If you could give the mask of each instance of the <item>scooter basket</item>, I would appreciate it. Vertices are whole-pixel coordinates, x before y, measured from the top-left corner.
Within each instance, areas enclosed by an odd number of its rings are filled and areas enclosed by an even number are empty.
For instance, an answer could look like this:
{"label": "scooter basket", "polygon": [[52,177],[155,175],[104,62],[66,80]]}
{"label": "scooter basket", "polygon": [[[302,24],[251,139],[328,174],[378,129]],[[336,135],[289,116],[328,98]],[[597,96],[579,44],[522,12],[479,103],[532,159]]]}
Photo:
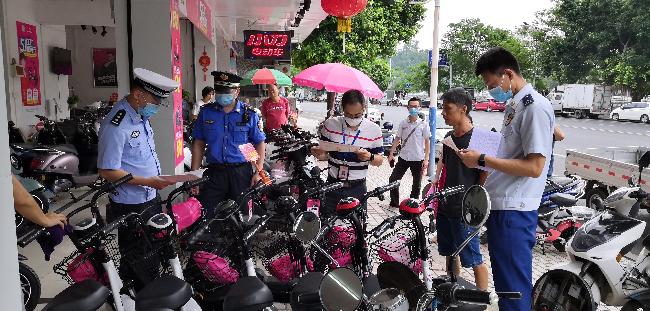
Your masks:
{"label": "scooter basket", "polygon": [[121,265],[118,270],[121,278],[124,280],[133,280],[137,286],[135,287],[143,286],[148,284],[168,271],[166,261],[164,268],[161,253],[162,245],[155,245],[151,246],[144,240],[141,239],[127,248],[121,250],[122,256],[121,261]]}
{"label": "scooter basket", "polygon": [[[93,260],[93,253],[99,250],[89,248],[84,254],[76,250],[71,254],[58,263],[53,266],[53,271],[60,276],[71,285],[75,283],[88,279],[93,279],[99,282],[103,285],[108,285],[109,283],[107,274],[101,263],[97,262]],[[115,235],[108,235],[103,242],[104,250],[108,256],[112,259],[116,267],[119,267],[120,261],[120,256]]]}
{"label": "scooter basket", "polygon": [[[322,248],[336,260],[336,267],[341,267],[360,268],[359,263],[355,262],[354,261],[350,252],[356,242],[356,236],[354,227],[348,220],[342,220],[334,225],[330,231],[318,243]],[[322,270],[324,273],[328,266],[334,266],[331,261],[318,250],[312,249],[312,257],[317,270]]]}
{"label": "scooter basket", "polygon": [[410,221],[404,221],[398,220],[395,226],[395,228],[385,233],[379,238],[369,242],[368,256],[371,264],[378,266],[380,263],[390,261],[398,261],[408,266],[417,274],[422,273],[422,261],[419,257],[419,252],[416,229]]}

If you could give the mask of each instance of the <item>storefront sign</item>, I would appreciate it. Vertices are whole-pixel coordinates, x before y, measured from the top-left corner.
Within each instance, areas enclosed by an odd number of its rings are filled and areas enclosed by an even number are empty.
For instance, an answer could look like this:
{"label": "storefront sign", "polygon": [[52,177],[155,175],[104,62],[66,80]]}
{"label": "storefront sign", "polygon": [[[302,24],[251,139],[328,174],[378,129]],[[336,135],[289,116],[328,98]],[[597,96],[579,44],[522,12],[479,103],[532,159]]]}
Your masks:
{"label": "storefront sign", "polygon": [[184,2],[186,7],[184,12],[186,16],[210,41],[212,38],[212,15],[211,10],[207,4],[207,0],[179,0]]}
{"label": "storefront sign", "polygon": [[247,31],[244,31],[244,38],[245,42],[244,55],[245,58],[266,58],[282,60],[287,60],[291,59],[291,53],[290,49],[291,39],[291,33],[288,31],[258,31],[251,30]]}
{"label": "storefront sign", "polygon": [[[182,85],[181,59],[181,36],[180,29],[178,3],[179,0],[170,0],[171,24],[171,37],[172,53],[171,57],[172,63],[172,71],[173,79]],[[177,166],[181,164],[184,158],[183,153],[183,129],[182,106],[182,86],[181,86],[172,93],[173,99],[173,107],[174,127],[175,139],[174,137],[175,147],[175,165]]]}
{"label": "storefront sign", "polygon": [[20,78],[21,82],[21,92],[23,105],[28,107],[41,105],[39,63],[36,27],[34,26],[16,21],[19,52],[19,64],[24,66],[25,76]]}

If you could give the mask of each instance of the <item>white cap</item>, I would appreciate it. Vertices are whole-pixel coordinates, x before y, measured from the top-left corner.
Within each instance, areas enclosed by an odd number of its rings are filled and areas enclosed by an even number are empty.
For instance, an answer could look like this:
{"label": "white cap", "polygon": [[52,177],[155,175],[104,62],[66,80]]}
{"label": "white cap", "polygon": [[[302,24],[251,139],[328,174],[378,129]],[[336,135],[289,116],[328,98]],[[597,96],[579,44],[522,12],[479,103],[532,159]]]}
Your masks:
{"label": "white cap", "polygon": [[134,83],[150,93],[161,105],[168,106],[169,103],[168,96],[181,85],[177,82],[164,76],[142,68],[134,68]]}

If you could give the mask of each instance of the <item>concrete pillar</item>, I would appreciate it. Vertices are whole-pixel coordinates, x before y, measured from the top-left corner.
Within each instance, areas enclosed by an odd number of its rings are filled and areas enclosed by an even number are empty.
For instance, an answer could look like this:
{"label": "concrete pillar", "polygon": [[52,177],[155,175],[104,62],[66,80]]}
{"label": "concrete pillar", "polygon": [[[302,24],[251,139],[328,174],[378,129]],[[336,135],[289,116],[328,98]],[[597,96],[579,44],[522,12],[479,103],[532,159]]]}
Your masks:
{"label": "concrete pillar", "polygon": [[[158,73],[172,79],[171,36],[170,26],[171,20],[169,0],[131,0],[132,45],[133,57],[133,68],[143,68]],[[168,107],[161,107],[157,113],[150,118],[151,125],[155,133],[154,138],[163,176],[183,173],[183,165],[175,166],[175,145],[173,104]],[[164,190],[161,194],[164,198],[166,194]],[[181,55],[181,57],[188,57],[188,55]]]}
{"label": "concrete pillar", "polygon": [[[3,282],[0,282],[0,299],[4,310],[21,310],[23,302],[21,299],[18,265],[17,239],[15,230],[13,202],[12,180],[11,176],[8,147],[0,149],[0,197],[12,199],[5,201],[4,208],[0,208],[0,236],[4,236],[0,241],[0,249],[4,249],[0,254],[0,275],[3,275]],[[8,146],[9,141],[7,132],[2,131],[0,134],[0,146]],[[0,109],[0,119],[5,125],[8,120],[6,109]],[[5,87],[0,87],[0,98],[6,98]],[[0,74],[0,85],[6,85],[5,76]],[[5,72],[4,63],[0,61],[0,72]],[[4,59],[4,52],[0,48],[0,59]]]}
{"label": "concrete pillar", "polygon": [[229,72],[231,68],[230,59],[230,47],[224,44],[223,39],[219,36],[217,36],[216,49],[217,58],[217,62],[216,66],[218,71]]}
{"label": "concrete pillar", "polygon": [[117,75],[118,82],[118,100],[119,100],[130,91],[130,70],[128,43],[129,45],[127,22],[127,0],[114,0],[115,22],[116,52]]}

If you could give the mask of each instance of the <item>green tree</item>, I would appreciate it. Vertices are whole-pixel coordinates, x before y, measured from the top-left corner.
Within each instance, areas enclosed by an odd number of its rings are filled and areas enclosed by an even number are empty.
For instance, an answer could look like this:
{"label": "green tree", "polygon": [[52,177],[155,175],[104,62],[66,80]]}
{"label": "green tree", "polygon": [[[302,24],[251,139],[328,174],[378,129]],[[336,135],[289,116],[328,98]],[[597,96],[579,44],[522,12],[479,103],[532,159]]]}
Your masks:
{"label": "green tree", "polygon": [[561,0],[550,10],[542,13],[544,25],[544,35],[547,37],[542,47],[542,61],[544,73],[555,77],[560,83],[590,83],[599,82],[611,84],[630,89],[634,101],[650,93],[650,85],[647,81],[650,77],[650,3],[646,0]]}
{"label": "green tree", "polygon": [[301,44],[301,50],[293,53],[293,65],[302,70],[311,66],[322,63],[340,62],[358,69],[366,74],[383,90],[387,88],[390,81],[390,67],[386,59],[395,55],[395,49],[399,42],[409,42],[421,27],[424,16],[426,10],[423,5],[410,5],[408,0],[369,0],[365,10],[352,18],[352,32],[345,35],[346,54],[342,52],[343,42],[343,34],[337,32],[337,22],[335,17],[327,17]]}
{"label": "green tree", "polygon": [[400,49],[397,52],[395,56],[391,58],[392,60],[392,66],[394,71],[398,68],[405,70],[410,73],[410,67],[415,66],[423,62],[428,62],[428,49],[420,49],[418,45],[418,41],[413,41],[413,42],[406,44]]}

